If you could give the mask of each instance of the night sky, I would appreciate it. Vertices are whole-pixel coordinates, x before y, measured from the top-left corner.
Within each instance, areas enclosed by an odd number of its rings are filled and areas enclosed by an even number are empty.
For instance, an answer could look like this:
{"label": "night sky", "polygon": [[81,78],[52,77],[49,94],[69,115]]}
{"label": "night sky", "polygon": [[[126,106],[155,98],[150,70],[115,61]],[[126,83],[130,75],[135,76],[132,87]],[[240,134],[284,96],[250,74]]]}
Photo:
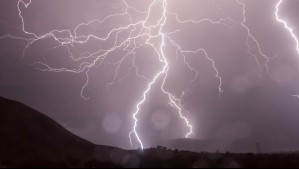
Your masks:
{"label": "night sky", "polygon": [[[234,0],[167,0],[168,15],[162,30],[185,50],[205,49],[210,60],[206,58],[202,52],[187,54],[183,56],[177,53],[177,49],[169,40],[165,41],[164,53],[169,63],[169,69],[165,85],[165,89],[181,100],[184,115],[189,119],[193,127],[193,133],[189,138],[200,139],[215,139],[227,142],[242,139],[263,143],[270,150],[290,150],[299,149],[299,99],[293,95],[299,94],[299,54],[296,50],[296,44],[289,31],[275,19],[276,0],[240,0],[240,4]],[[93,35],[104,38],[111,30],[128,25],[129,21],[128,16],[117,16],[109,18],[102,23],[92,23],[75,30],[78,25],[95,19],[102,20],[110,15],[123,13],[125,8],[124,1],[116,0],[33,0],[27,9],[24,5],[30,2],[24,0],[19,5],[27,34],[22,30],[22,22],[17,6],[18,0],[0,0],[0,53],[0,95],[26,104],[51,117],[72,132],[96,144],[115,146],[130,149],[129,134],[133,126],[132,114],[136,111],[136,104],[141,100],[148,83],[145,79],[136,76],[137,73],[151,80],[163,67],[156,53],[149,45],[145,45],[146,40],[142,37],[134,42],[141,45],[123,61],[119,67],[116,63],[123,59],[126,54],[122,48],[112,52],[102,63],[98,62],[91,68],[78,72],[64,71],[58,72],[53,70],[79,70],[82,65],[95,61],[95,57],[85,58],[97,51],[110,49],[115,39],[120,42],[128,37],[132,27],[116,36],[114,32],[105,42],[92,38],[85,43],[70,43],[63,46],[50,36],[35,41],[25,50],[26,46],[35,38],[31,32],[39,37],[55,30],[70,30],[73,38],[77,32],[78,42],[84,36]],[[184,121],[179,118],[177,110],[168,104],[169,98],[160,89],[163,78],[159,78],[153,86],[139,112],[138,132],[146,148],[157,142],[180,138],[184,138],[188,129]],[[285,19],[299,37],[298,28],[299,0],[285,0],[281,6],[279,14],[281,18]],[[127,0],[131,22],[135,23],[146,18],[148,8],[153,1],[145,0]],[[158,23],[163,13],[163,1],[157,0],[157,4],[153,7],[146,24],[150,26]],[[216,21],[226,18],[221,24],[212,24],[208,22],[195,23],[193,22],[179,23],[172,13],[176,13],[179,19],[184,21],[208,19]],[[253,49],[249,50],[246,44],[248,33],[242,23],[250,29],[250,33],[256,38],[265,57],[259,52],[257,44],[251,39],[247,44]],[[70,35],[65,32],[56,32],[54,36],[65,40],[71,40]],[[219,82],[212,61],[222,80],[223,92],[219,92]],[[246,22],[243,22],[243,9],[241,3],[246,5]],[[161,45],[161,37],[152,39],[154,45]],[[194,81],[196,73],[188,68],[187,64],[199,73]],[[133,149],[139,146],[134,136]],[[158,34],[158,28],[151,30],[152,35]],[[132,42],[126,45],[128,50],[132,49]],[[111,86],[115,76],[115,69],[118,73],[115,82]],[[10,38],[13,37],[23,37],[23,39]],[[139,24],[135,30],[141,29]]]}

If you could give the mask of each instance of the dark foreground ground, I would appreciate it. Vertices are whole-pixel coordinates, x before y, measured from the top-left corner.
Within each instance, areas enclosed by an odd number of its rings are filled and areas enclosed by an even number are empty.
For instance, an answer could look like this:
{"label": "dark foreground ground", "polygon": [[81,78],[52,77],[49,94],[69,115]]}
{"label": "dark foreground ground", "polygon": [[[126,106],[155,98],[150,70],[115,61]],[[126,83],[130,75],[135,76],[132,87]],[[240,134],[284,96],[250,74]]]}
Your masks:
{"label": "dark foreground ground", "polygon": [[201,153],[183,152],[168,150],[162,148],[150,149],[142,151],[126,151],[118,149],[108,148],[105,154],[98,154],[93,158],[85,161],[81,159],[66,159],[54,161],[41,160],[25,161],[19,161],[17,162],[13,160],[4,162],[1,166],[4,167],[43,167],[65,168],[72,167],[105,168],[187,168],[185,167],[192,168],[295,168],[299,167],[299,153],[279,154],[242,154],[220,153]]}
{"label": "dark foreground ground", "polygon": [[[125,167],[158,168],[186,168],[184,167],[193,168],[250,168],[290,168],[299,167],[299,154],[258,154],[260,155],[252,154],[246,154],[214,153],[202,153],[182,152],[163,149],[151,149],[143,151],[136,152],[126,152],[123,156],[119,158],[116,156],[111,155],[111,161],[115,156],[117,160],[112,163],[105,165],[108,167]],[[103,164],[99,160],[94,160],[86,164],[86,167],[103,167]]]}

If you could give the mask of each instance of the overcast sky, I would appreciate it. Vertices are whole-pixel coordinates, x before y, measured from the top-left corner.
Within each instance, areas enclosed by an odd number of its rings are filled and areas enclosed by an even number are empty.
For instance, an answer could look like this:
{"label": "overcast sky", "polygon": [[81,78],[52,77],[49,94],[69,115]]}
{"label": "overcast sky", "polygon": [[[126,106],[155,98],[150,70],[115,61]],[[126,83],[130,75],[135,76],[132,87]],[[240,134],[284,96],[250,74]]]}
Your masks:
{"label": "overcast sky", "polygon": [[[274,0],[241,0],[246,6],[246,24],[259,42],[262,50],[266,56],[272,58],[268,65],[270,74],[266,74],[265,60],[258,52],[257,47],[251,40],[252,52],[256,54],[261,67],[261,73],[255,58],[247,53],[246,39],[248,34],[242,25],[242,6],[234,0],[170,0],[168,4],[168,10],[177,13],[182,20],[199,20],[205,18],[216,20],[229,17],[237,23],[231,28],[221,25],[206,23],[196,24],[192,23],[180,24],[175,21],[173,16],[169,16],[164,31],[170,31],[181,30],[170,36],[183,48],[189,50],[204,48],[215,64],[223,81],[223,93],[218,94],[219,79],[215,78],[215,71],[209,61],[200,54],[188,55],[187,59],[192,67],[198,70],[198,78],[192,83],[187,83],[195,76],[184,66],[182,57],[176,58],[175,48],[168,42],[164,49],[170,64],[169,76],[167,80],[166,88],[178,97],[185,91],[182,103],[194,128],[192,138],[230,140],[247,139],[253,142],[260,142],[274,149],[288,149],[299,148],[299,99],[291,96],[299,93],[299,55],[296,51],[296,46],[288,31],[274,19],[275,6],[278,1]],[[89,73],[90,81],[83,92],[84,96],[90,98],[87,102],[81,96],[81,90],[86,81],[85,72],[79,74],[66,72],[58,73],[38,71],[36,66],[31,65],[35,62],[44,62],[55,68],[64,68],[73,69],[79,66],[71,59],[66,48],[58,47],[51,37],[34,43],[26,52],[26,56],[21,56],[27,41],[5,38],[0,40],[0,96],[20,101],[49,116],[74,133],[94,143],[130,148],[130,144],[128,135],[133,126],[132,114],[147,85],[146,81],[136,77],[130,60],[126,61],[120,69],[120,74],[123,78],[107,89],[107,84],[113,80],[113,71],[114,67],[108,64],[96,65]],[[65,29],[74,30],[77,25],[93,19],[101,20],[109,15],[120,12],[120,1],[116,0],[33,0],[28,9],[20,5],[25,24],[25,29],[40,36],[54,29],[60,30]],[[178,116],[176,111],[168,105],[167,97],[161,93],[159,85],[154,85],[148,99],[140,111],[138,131],[146,147],[155,142],[184,137],[188,129]],[[22,33],[22,24],[17,7],[18,1],[14,0],[0,0],[0,35],[12,35],[27,38],[31,37]],[[137,62],[141,73],[151,79],[162,68],[153,51],[145,47],[136,50]],[[287,0],[281,7],[280,15],[287,20],[299,36],[298,28],[299,0]],[[103,24],[94,24],[84,28],[80,33],[85,34],[90,33],[100,36],[105,35],[113,27],[126,24],[125,18],[117,17]],[[75,58],[84,56],[89,52],[109,47],[112,41],[103,42],[92,40],[86,44],[70,46]],[[128,4],[133,6],[142,11],[146,11],[151,1],[142,1],[128,0]],[[161,13],[161,6],[157,5],[156,11],[150,14],[152,23]],[[123,57],[119,51],[111,55],[112,59]],[[141,19],[145,16],[135,14],[133,20]]]}

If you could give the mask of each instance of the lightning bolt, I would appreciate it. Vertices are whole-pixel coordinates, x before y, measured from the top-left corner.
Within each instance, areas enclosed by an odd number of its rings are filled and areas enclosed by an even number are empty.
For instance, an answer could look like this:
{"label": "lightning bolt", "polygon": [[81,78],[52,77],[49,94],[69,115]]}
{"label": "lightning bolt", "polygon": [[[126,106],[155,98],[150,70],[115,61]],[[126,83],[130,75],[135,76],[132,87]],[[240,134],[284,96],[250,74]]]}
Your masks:
{"label": "lightning bolt", "polygon": [[[268,57],[263,51],[259,42],[256,37],[252,34],[250,28],[246,25],[247,21],[246,14],[246,4],[242,2],[240,1],[242,0],[236,0],[237,3],[242,7],[243,13],[243,21],[241,22],[241,26],[246,30],[247,34],[246,42],[247,48],[247,53],[253,57],[254,57],[260,71],[260,77],[262,77],[263,71],[264,73],[262,65],[260,62],[259,56],[261,56],[266,60],[264,65],[266,69],[266,73],[270,75],[273,78],[271,74],[270,73],[270,69],[268,65],[272,58]],[[254,51],[250,43],[253,42],[257,48],[257,55]]]}
{"label": "lightning bolt", "polygon": [[[297,37],[293,29],[289,24],[287,21],[280,17],[279,12],[280,14],[280,9],[284,2],[284,0],[279,0],[277,4],[276,5],[275,15],[276,21],[284,26],[284,27],[289,33],[293,40],[294,40],[297,53],[298,55],[299,53],[299,42]],[[299,98],[299,95],[293,95],[293,97]]]}
{"label": "lightning bolt", "polygon": [[[256,37],[252,34],[250,29],[246,24],[246,4],[238,0],[234,0],[239,4],[242,9],[243,20],[240,24],[229,17],[214,20],[206,18],[199,20],[190,19],[186,20],[182,19],[178,14],[168,9],[168,0],[152,0],[148,7],[145,11],[141,11],[129,5],[126,0],[122,0],[113,6],[119,12],[108,16],[101,20],[97,19],[91,20],[87,22],[78,24],[73,30],[68,29],[60,30],[52,30],[44,35],[39,35],[26,29],[26,23],[22,13],[23,8],[29,10],[33,0],[18,0],[17,7],[22,26],[22,31],[25,37],[21,37],[10,35],[3,35],[1,39],[8,38],[25,41],[26,45],[23,50],[22,58],[26,57],[28,49],[34,44],[44,39],[53,39],[57,44],[54,49],[61,48],[66,49],[70,58],[78,68],[56,67],[48,64],[46,60],[35,62],[32,64],[37,70],[56,73],[65,72],[85,75],[86,80],[81,90],[81,97],[86,100],[90,99],[84,93],[90,82],[90,71],[104,64],[114,66],[114,74],[112,80],[107,85],[108,90],[113,85],[123,80],[133,70],[136,76],[147,83],[147,84],[140,98],[135,105],[135,110],[132,114],[133,126],[129,136],[132,148],[136,140],[140,148],[144,149],[144,144],[138,130],[140,121],[139,117],[142,113],[142,107],[146,102],[153,88],[157,85],[163,95],[167,96],[168,103],[173,109],[177,111],[179,117],[186,125],[187,131],[184,136],[189,139],[193,134],[193,127],[188,117],[189,112],[185,108],[183,103],[184,91],[181,96],[177,96],[167,89],[166,84],[168,79],[171,66],[168,60],[171,56],[167,56],[165,48],[169,46],[176,48],[176,58],[183,57],[183,63],[190,71],[194,76],[188,84],[195,82],[198,78],[198,72],[186,58],[190,55],[196,55],[201,56],[209,62],[215,73],[214,76],[219,81],[218,90],[219,94],[223,93],[223,81],[221,74],[213,57],[209,56],[208,51],[202,48],[192,49],[184,49],[178,42],[174,40],[173,36],[182,30],[166,31],[166,25],[169,18],[173,19],[179,24],[204,24],[219,25],[226,29],[232,29],[236,28],[238,24],[246,31],[246,44],[248,54],[254,57],[254,58],[262,75],[265,66],[267,74],[271,71],[268,65],[271,59],[262,51],[261,46]],[[137,50],[144,47],[150,47],[154,52],[155,57],[162,66],[151,79],[142,74],[136,61],[137,55]],[[96,41],[100,44],[109,41],[113,41],[109,48],[100,48],[94,51],[86,52],[78,57],[73,54],[72,49],[78,45],[87,44],[92,41]],[[102,29],[109,29],[109,32],[104,35],[98,35],[91,33],[84,34],[80,33],[80,29],[86,28],[94,24],[104,25]],[[286,21],[279,19],[279,8],[283,1],[281,0],[276,7],[276,16],[277,20],[285,25],[285,28],[289,30],[297,44],[297,51],[299,52],[297,39],[293,31],[288,25]],[[154,12],[154,7],[161,7],[161,14],[155,23],[151,23],[150,19]],[[121,18],[126,21],[126,24],[107,25],[106,22],[116,18]],[[125,75],[121,75],[121,67],[126,61],[130,61],[131,65],[130,69]],[[125,53],[116,61],[111,61],[111,57],[115,51],[121,51]],[[222,8],[214,1],[212,1],[218,11]],[[261,63],[259,57],[263,57],[265,61],[264,67]],[[142,19],[135,19],[133,14],[142,16]],[[252,42],[258,50],[254,52]]]}
{"label": "lightning bolt", "polygon": [[193,134],[193,127],[187,117],[182,113],[187,111],[183,107],[181,102],[184,91],[180,98],[178,98],[170,92],[165,89],[165,85],[167,80],[169,69],[169,63],[165,55],[164,50],[166,39],[177,49],[177,58],[180,53],[182,55],[184,60],[184,64],[188,67],[190,71],[195,73],[194,79],[190,83],[194,82],[197,78],[198,73],[196,69],[192,68],[192,66],[187,62],[185,54],[191,53],[195,54],[200,52],[204,53],[206,59],[207,59],[211,62],[214,69],[216,73],[215,75],[219,80],[219,93],[223,93],[222,84],[222,79],[219,74],[219,70],[217,68],[214,60],[208,56],[207,52],[203,49],[189,50],[183,50],[180,45],[173,40],[170,35],[179,31],[168,33],[163,33],[163,27],[165,26],[167,19],[167,15],[171,15],[175,16],[176,21],[182,24],[190,23],[197,24],[201,23],[206,22],[213,24],[220,24],[227,27],[232,28],[232,26],[224,23],[224,21],[234,21],[230,18],[220,19],[219,21],[215,21],[208,19],[203,19],[198,21],[192,20],[181,20],[177,14],[167,10],[167,0],[163,0],[163,14],[160,19],[158,23],[159,27],[159,33],[158,33],[161,38],[161,44],[159,48],[160,49],[156,49],[157,53],[158,53],[160,62],[162,62],[164,66],[162,70],[155,77],[152,82],[149,83],[147,90],[143,94],[142,100],[138,103],[136,107],[136,111],[133,115],[134,122],[134,126],[133,130],[129,135],[131,146],[133,145],[132,140],[132,135],[134,135],[143,150],[144,146],[139,135],[137,131],[138,123],[138,119],[137,117],[140,112],[140,108],[142,104],[146,101],[147,96],[151,90],[153,85],[158,81],[158,79],[163,77],[163,81],[161,86],[161,90],[164,94],[168,96],[169,101],[169,105],[176,109],[177,109],[179,116],[186,124],[190,131],[186,133],[185,137],[188,138]]}
{"label": "lightning bolt", "polygon": [[[136,112],[131,115],[134,121],[134,126],[132,131],[129,135],[131,144],[133,147],[132,139],[132,135],[134,135],[142,149],[145,147],[137,131],[138,125],[138,116],[143,105],[152,89],[154,84],[158,83],[160,79],[162,80],[161,87],[162,92],[169,97],[169,104],[177,110],[180,118],[184,121],[189,129],[188,133],[186,135],[187,138],[193,133],[192,126],[188,119],[184,114],[185,111],[182,106],[181,100],[169,92],[164,87],[166,82],[169,69],[169,64],[165,55],[164,50],[166,43],[166,38],[170,40],[170,35],[175,32],[164,33],[163,29],[166,23],[167,17],[167,0],[153,0],[147,11],[140,11],[128,5],[128,3],[124,0],[119,5],[122,9],[122,13],[110,15],[102,20],[92,20],[85,23],[81,23],[72,31],[67,29],[63,30],[53,30],[43,35],[38,35],[32,32],[26,30],[25,20],[22,14],[22,6],[29,10],[30,4],[33,2],[31,0],[27,2],[19,0],[17,6],[22,24],[22,30],[24,34],[30,38],[17,37],[10,35],[6,35],[0,38],[9,38],[28,41],[28,42],[23,51],[23,59],[26,55],[26,51],[35,43],[46,38],[52,38],[59,44],[54,48],[58,48],[62,47],[67,49],[71,59],[76,63],[80,63],[78,69],[60,68],[55,68],[45,62],[35,62],[31,64],[41,71],[46,71],[58,73],[62,72],[77,73],[85,73],[86,77],[86,82],[83,86],[81,92],[81,97],[86,100],[90,99],[83,94],[88,85],[90,80],[89,71],[97,65],[107,64],[116,66],[113,80],[106,85],[109,87],[126,77],[119,78],[119,70],[124,61],[133,56],[132,63],[132,69],[135,69],[136,76],[145,80],[148,82],[147,88],[144,92],[140,101],[136,105]],[[140,74],[139,68],[135,62],[136,57],[135,53],[137,49],[143,46],[150,46],[155,52],[159,60],[163,65],[163,69],[157,73],[152,80]],[[85,35],[79,35],[79,29],[95,23],[103,24],[108,20],[117,17],[125,17],[131,23],[119,27],[115,27],[104,37],[97,36],[93,34]],[[111,48],[104,50],[99,50],[92,53],[88,53],[86,56],[77,58],[72,54],[70,47],[76,44],[84,44],[92,40],[97,40],[101,42],[104,42],[112,38],[116,40]],[[161,4],[163,8],[163,14],[157,23],[152,25],[148,25],[148,21],[152,13],[152,9],[159,4]],[[116,62],[105,62],[111,53],[122,48],[127,54],[122,57],[123,58]],[[130,9],[139,14],[147,14],[146,19],[136,22],[132,22],[132,16],[129,12]],[[129,32],[129,36],[123,40],[118,36],[124,32]],[[159,39],[160,44],[156,44],[150,41],[154,39]],[[151,34],[154,29],[159,29],[158,34]],[[66,37],[58,37],[57,34],[62,34],[66,34]],[[185,62],[191,70],[190,65],[185,61]],[[216,68],[213,61],[213,66]],[[146,39],[143,41],[140,39]]]}
{"label": "lightning bolt", "polygon": [[284,0],[279,0],[277,4],[276,5],[275,17],[277,21],[277,22],[281,23],[284,27],[290,34],[294,41],[296,45],[296,50],[299,55],[299,42],[297,37],[294,32],[293,28],[291,28],[291,27],[288,23],[287,21],[280,17],[279,12],[280,14],[280,9],[284,2]]}
{"label": "lightning bolt", "polygon": [[299,98],[299,95],[293,95],[293,97]]}

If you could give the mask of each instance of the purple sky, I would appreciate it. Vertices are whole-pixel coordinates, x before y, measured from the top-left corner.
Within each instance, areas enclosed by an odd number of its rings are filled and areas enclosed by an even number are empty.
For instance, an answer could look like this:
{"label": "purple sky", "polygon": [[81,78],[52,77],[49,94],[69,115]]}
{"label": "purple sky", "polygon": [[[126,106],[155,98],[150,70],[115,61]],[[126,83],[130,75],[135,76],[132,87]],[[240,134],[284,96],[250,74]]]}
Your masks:
{"label": "purple sky", "polygon": [[[261,68],[254,57],[248,54],[246,44],[247,32],[242,25],[243,17],[242,5],[233,0],[169,0],[167,10],[177,14],[181,20],[192,20],[229,18],[237,23],[224,20],[224,24],[198,23],[178,23],[174,16],[169,14],[162,33],[180,31],[170,35],[184,50],[204,48],[213,61],[222,79],[223,93],[219,93],[219,79],[215,77],[215,70],[209,60],[201,53],[186,55],[186,62],[199,72],[197,78],[193,83],[189,83],[194,77],[194,73],[187,68],[181,55],[176,56],[176,49],[168,40],[164,49],[170,66],[165,88],[179,98],[183,91],[185,94],[181,101],[184,109],[189,112],[187,116],[193,126],[194,132],[191,138],[202,139],[219,139],[225,141],[245,139],[267,145],[269,150],[299,149],[299,100],[291,95],[299,94],[299,56],[296,52],[296,45],[287,30],[275,20],[275,6],[278,1],[272,0],[240,0],[246,7],[246,25],[259,43],[262,51],[270,59],[268,74],[265,65],[266,59],[260,55],[256,45],[252,40],[248,42],[252,48],[251,52],[256,55]],[[116,84],[106,87],[113,79],[116,67],[108,63],[120,61],[124,54],[120,49],[113,52],[103,64],[96,64],[89,72],[89,83],[83,91],[84,96],[91,99],[85,101],[81,96],[81,90],[86,82],[85,70],[81,73],[39,71],[35,68],[46,68],[32,63],[42,62],[54,68],[78,69],[81,62],[74,62],[74,59],[81,58],[100,49],[109,49],[116,39],[110,38],[106,41],[91,40],[84,44],[67,45],[73,54],[73,60],[66,47],[56,47],[60,45],[50,37],[35,42],[26,50],[26,54],[22,57],[23,50],[27,45],[26,41],[7,38],[0,39],[0,95],[5,97],[23,102],[49,116],[74,133],[95,143],[130,148],[129,134],[133,126],[132,114],[143,93],[147,86],[147,82],[141,78],[136,77],[136,70],[132,68],[132,59],[126,59],[119,68],[119,76]],[[69,0],[33,0],[28,9],[20,5],[25,24],[25,29],[39,36],[47,33],[54,29],[59,30],[69,29],[73,32],[77,25],[95,19],[102,20],[109,15],[122,12],[123,7],[120,0]],[[161,79],[153,87],[146,102],[141,107],[138,131],[146,147],[156,142],[183,137],[188,130],[185,124],[179,117],[176,110],[169,105],[167,97],[160,91]],[[26,38],[33,38],[22,31],[22,25],[17,6],[18,0],[0,0],[0,36],[11,35]],[[135,50],[136,62],[140,73],[150,79],[163,67],[154,51],[147,45]],[[97,23],[79,28],[76,33],[83,36],[91,34],[104,38],[111,29],[128,24],[128,17],[114,17],[101,24]],[[287,0],[281,7],[280,15],[288,21],[299,36],[297,18],[299,12],[299,1]],[[159,2],[150,14],[147,24],[153,25],[160,19],[163,11]],[[127,0],[129,5],[141,11],[146,11],[152,1]],[[130,11],[133,23],[143,19],[147,15]],[[128,31],[119,33],[119,41],[128,37]],[[70,38],[66,33],[56,33],[55,37]],[[141,44],[146,42],[141,38],[136,41]],[[153,43],[160,44],[157,37]],[[154,35],[159,30],[152,30]],[[230,28],[224,25],[234,26]],[[86,61],[91,63],[92,59]]]}

